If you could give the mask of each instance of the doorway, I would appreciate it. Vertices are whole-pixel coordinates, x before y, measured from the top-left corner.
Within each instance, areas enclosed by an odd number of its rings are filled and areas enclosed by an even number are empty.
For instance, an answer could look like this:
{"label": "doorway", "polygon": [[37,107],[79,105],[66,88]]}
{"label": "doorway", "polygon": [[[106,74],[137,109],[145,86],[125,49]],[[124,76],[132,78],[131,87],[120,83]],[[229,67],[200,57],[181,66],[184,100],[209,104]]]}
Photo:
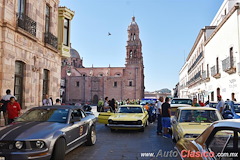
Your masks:
{"label": "doorway", "polygon": [[94,95],[93,98],[93,104],[98,104],[98,99],[99,101],[98,96],[99,95]]}

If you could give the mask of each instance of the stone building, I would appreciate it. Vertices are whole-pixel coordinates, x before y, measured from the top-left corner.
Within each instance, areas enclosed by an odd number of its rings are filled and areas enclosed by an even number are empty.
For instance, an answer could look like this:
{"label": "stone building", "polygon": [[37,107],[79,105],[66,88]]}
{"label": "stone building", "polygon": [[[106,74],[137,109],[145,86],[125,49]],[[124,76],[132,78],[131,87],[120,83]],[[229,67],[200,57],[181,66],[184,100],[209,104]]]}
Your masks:
{"label": "stone building", "polygon": [[27,0],[1,0],[0,3],[0,97],[5,94],[6,89],[11,89],[12,92],[17,98],[23,108],[34,106],[41,105],[44,94],[48,94],[55,99],[60,96],[59,92],[61,75],[61,55],[58,51],[58,10],[59,0],[47,0],[43,1]]}
{"label": "stone building", "polygon": [[119,101],[128,99],[140,99],[144,97],[144,71],[142,51],[142,45],[141,41],[139,37],[139,29],[134,17],[132,17],[132,21],[128,27],[128,37],[126,49],[126,62],[125,67],[91,67],[85,68],[82,64],[82,60],[76,50],[71,49],[71,58],[65,59],[62,63],[62,96],[63,100],[67,103],[83,103],[90,102],[96,104],[100,98],[104,99],[108,95],[109,99],[114,98]]}

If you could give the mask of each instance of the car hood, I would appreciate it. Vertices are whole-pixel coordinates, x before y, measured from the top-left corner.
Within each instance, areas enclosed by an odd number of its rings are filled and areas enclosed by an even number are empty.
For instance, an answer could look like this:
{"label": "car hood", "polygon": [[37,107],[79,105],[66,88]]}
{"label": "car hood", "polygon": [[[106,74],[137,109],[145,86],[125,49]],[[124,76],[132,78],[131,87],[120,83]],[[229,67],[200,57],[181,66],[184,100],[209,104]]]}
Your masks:
{"label": "car hood", "polygon": [[43,139],[48,137],[54,134],[56,132],[54,131],[60,130],[66,126],[67,124],[62,123],[48,122],[18,122],[14,123],[5,127],[1,128],[0,133],[0,140],[4,140],[8,141],[15,140],[37,139]]}
{"label": "car hood", "polygon": [[111,119],[115,121],[129,121],[133,120],[131,121],[141,120],[143,119],[145,115],[142,113],[117,113],[113,115],[108,118]]}
{"label": "car hood", "polygon": [[193,123],[195,122],[189,123],[187,123],[183,122],[185,123],[179,123],[179,127],[182,129],[183,135],[186,134],[200,134],[209,126],[210,126],[211,123]]}

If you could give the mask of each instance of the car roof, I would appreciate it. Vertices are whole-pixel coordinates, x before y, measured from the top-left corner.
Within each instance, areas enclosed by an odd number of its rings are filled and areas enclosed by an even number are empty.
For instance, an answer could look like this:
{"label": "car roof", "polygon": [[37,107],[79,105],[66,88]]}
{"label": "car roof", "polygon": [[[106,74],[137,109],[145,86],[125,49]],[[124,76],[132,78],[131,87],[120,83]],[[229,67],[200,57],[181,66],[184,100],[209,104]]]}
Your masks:
{"label": "car roof", "polygon": [[67,105],[54,105],[52,106],[41,106],[30,108],[33,109],[81,109],[81,106]]}
{"label": "car roof", "polygon": [[227,127],[240,128],[240,119],[226,119],[228,120],[224,120],[218,121],[213,123],[214,127]]}
{"label": "car roof", "polygon": [[142,105],[133,105],[129,104],[131,105],[122,105],[118,107],[142,107]]}
{"label": "car roof", "polygon": [[174,98],[171,100],[191,100],[193,99],[187,98]]}
{"label": "car roof", "polygon": [[180,110],[217,110],[217,109],[209,107],[196,107],[190,106],[192,107],[181,107],[177,108]]}

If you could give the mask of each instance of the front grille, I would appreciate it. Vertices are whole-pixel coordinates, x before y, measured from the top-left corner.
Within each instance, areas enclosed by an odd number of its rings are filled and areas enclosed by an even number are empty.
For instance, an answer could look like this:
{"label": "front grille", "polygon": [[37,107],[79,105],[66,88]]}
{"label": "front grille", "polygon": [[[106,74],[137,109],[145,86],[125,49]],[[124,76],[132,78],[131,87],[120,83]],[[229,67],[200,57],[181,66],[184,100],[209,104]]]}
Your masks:
{"label": "front grille", "polygon": [[118,124],[131,125],[137,125],[137,121],[113,121],[112,124]]}

